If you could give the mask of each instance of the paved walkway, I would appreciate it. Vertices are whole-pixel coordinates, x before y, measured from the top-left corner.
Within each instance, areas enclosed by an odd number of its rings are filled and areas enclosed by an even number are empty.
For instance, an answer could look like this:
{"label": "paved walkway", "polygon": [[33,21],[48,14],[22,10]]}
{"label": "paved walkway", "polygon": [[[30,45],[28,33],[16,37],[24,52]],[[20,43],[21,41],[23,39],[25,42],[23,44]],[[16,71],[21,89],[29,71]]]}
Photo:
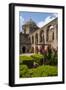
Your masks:
{"label": "paved walkway", "polygon": [[29,56],[35,54],[33,53],[26,53],[24,54],[20,54],[20,56],[26,55]]}

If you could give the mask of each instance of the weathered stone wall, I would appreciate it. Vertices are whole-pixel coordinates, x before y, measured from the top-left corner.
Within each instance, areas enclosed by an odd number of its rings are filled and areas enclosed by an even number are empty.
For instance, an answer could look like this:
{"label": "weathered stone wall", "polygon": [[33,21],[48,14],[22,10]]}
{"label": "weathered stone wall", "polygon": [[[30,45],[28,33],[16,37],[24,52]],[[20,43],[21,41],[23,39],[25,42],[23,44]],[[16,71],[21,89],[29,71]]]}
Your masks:
{"label": "weathered stone wall", "polygon": [[[58,18],[57,18],[48,23],[49,23],[42,27],[42,28],[40,28],[31,33],[28,34],[22,34],[20,35],[20,52],[22,52],[21,50],[22,50],[23,47],[25,47],[26,49],[25,52],[27,52],[27,53],[31,51],[31,49],[34,49],[34,53],[37,52],[36,48],[40,49],[42,45],[43,46],[44,45],[45,46],[45,45],[49,45],[50,44],[52,48],[53,48],[57,50],[58,47]],[[27,29],[26,31],[28,31]],[[28,28],[27,28],[28,29]]]}

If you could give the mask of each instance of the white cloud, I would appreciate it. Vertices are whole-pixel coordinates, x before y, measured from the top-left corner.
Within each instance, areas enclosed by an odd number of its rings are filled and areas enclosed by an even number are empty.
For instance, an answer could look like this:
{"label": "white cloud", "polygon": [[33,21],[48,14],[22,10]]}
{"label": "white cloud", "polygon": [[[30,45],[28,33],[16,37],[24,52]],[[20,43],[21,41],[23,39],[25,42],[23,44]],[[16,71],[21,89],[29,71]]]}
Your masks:
{"label": "white cloud", "polygon": [[39,28],[40,27],[41,27],[45,25],[57,17],[59,16],[56,14],[51,15],[53,16],[48,16],[48,17],[44,19],[46,20],[41,21],[37,24]]}
{"label": "white cloud", "polygon": [[54,18],[58,17],[58,15],[57,13],[56,13],[52,15],[56,17]]}
{"label": "white cloud", "polygon": [[24,23],[24,18],[21,16],[19,17],[20,21],[20,33],[22,30],[22,26]]}

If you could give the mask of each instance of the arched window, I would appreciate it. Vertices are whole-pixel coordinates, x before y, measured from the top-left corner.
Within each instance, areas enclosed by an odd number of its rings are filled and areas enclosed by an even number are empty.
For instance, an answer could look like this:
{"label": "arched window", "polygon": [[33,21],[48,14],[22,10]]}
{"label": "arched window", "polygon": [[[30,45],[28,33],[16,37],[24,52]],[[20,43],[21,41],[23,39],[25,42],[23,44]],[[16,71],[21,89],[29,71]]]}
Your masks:
{"label": "arched window", "polygon": [[46,41],[50,40],[49,39],[49,31],[51,26],[50,24],[47,28],[47,33],[46,31],[47,34]]}
{"label": "arched window", "polygon": [[40,42],[44,42],[44,31],[42,29],[40,32]]}
{"label": "arched window", "polygon": [[47,29],[47,36],[46,40],[49,41],[55,40],[54,39],[54,26],[53,25],[49,25]]}
{"label": "arched window", "polygon": [[26,53],[26,47],[24,45],[22,48],[22,53]]}
{"label": "arched window", "polygon": [[28,37],[29,42],[31,43],[31,39],[32,38]]}
{"label": "arched window", "polygon": [[31,53],[34,53],[34,47],[31,48]]}
{"label": "arched window", "polygon": [[32,44],[34,44],[34,36],[32,36]]}
{"label": "arched window", "polygon": [[58,23],[56,26],[56,40],[58,40]]}
{"label": "arched window", "polygon": [[38,47],[35,47],[35,52],[38,53]]}
{"label": "arched window", "polygon": [[52,34],[52,40],[54,40],[54,31]]}
{"label": "arched window", "polygon": [[38,44],[38,34],[36,32],[35,37],[35,44]]}

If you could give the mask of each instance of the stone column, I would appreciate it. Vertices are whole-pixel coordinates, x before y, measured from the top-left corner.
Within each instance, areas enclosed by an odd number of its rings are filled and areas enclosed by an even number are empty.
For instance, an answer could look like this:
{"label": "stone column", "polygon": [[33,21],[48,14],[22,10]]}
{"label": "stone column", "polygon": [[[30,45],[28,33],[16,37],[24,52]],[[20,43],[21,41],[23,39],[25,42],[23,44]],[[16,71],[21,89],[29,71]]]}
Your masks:
{"label": "stone column", "polygon": [[40,44],[40,31],[38,31],[38,44]]}
{"label": "stone column", "polygon": [[45,44],[45,39],[44,30],[42,35],[43,39],[43,44]]}
{"label": "stone column", "polygon": [[[38,31],[38,44],[40,44],[40,31]],[[40,49],[40,45],[38,45],[38,49]],[[39,51],[38,53],[40,53]]]}
{"label": "stone column", "polygon": [[34,54],[35,52],[35,34],[33,35],[34,37]]}
{"label": "stone column", "polygon": [[47,43],[46,38],[47,40],[47,32],[46,27],[44,31],[44,35],[45,45]]}
{"label": "stone column", "polygon": [[57,30],[56,32],[57,29],[55,24],[54,26],[54,41],[58,40],[57,39],[56,36],[57,38],[56,34],[57,36]]}

